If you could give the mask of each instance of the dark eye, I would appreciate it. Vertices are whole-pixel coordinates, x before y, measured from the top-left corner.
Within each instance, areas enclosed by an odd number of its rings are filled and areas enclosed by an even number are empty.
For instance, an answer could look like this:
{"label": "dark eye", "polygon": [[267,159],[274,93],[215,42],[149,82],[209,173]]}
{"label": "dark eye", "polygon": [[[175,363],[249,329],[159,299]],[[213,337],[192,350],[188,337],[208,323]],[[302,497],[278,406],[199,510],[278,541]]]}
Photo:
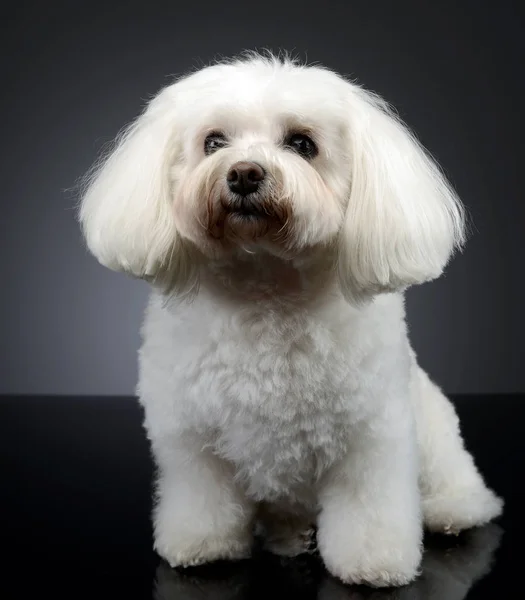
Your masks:
{"label": "dark eye", "polygon": [[296,152],[296,153],[305,158],[312,158],[316,156],[318,152],[317,146],[311,138],[307,134],[293,133],[285,140],[285,146]]}
{"label": "dark eye", "polygon": [[226,136],[220,132],[213,132],[208,135],[205,139],[204,144],[204,151],[207,156],[226,146],[227,142]]}

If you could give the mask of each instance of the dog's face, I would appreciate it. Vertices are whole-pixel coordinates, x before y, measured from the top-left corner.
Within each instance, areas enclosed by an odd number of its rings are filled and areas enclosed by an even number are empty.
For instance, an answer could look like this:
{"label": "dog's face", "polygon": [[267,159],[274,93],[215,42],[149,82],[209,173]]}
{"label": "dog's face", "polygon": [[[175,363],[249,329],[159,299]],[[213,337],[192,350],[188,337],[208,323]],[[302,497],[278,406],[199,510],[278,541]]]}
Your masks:
{"label": "dog's face", "polygon": [[210,257],[222,256],[239,247],[258,248],[283,256],[294,256],[306,248],[331,241],[337,236],[342,223],[350,185],[350,149],[345,101],[347,84],[328,71],[291,68],[275,69],[264,63],[248,65],[221,65],[208,69],[181,83],[178,96],[180,113],[184,118],[174,134],[177,151],[170,168],[173,209],[177,230]]}
{"label": "dog's face", "polygon": [[243,250],[263,251],[289,260],[312,248],[334,248],[342,291],[349,298],[397,289],[437,277],[463,236],[462,206],[434,163],[382,100],[330,71],[257,56],[211,66],[189,76],[162,90],[118,141],[113,153],[90,174],[79,214],[90,249],[104,265],[142,277],[168,279],[181,290],[193,276],[195,250],[209,261]]}

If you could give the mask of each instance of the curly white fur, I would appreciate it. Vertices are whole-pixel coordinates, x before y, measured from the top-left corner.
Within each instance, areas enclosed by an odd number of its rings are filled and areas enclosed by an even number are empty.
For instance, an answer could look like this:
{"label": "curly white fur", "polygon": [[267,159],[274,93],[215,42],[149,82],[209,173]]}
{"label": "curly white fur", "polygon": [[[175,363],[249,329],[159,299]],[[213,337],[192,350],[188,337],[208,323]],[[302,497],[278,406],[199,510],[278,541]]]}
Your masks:
{"label": "curly white fur", "polygon": [[[165,88],[149,104],[144,113],[121,135],[113,151],[88,175],[79,215],[89,248],[103,265],[152,281],[153,289],[143,329],[138,392],[146,414],[145,423],[158,468],[154,547],[172,565],[190,565],[222,558],[236,559],[250,555],[254,521],[259,521],[271,550],[294,555],[308,543],[312,523],[318,527],[318,545],[327,569],[343,581],[378,586],[403,585],[416,577],[420,563],[423,525],[435,531],[451,532],[487,522],[501,513],[502,503],[487,487],[464,446],[453,406],[419,366],[408,341],[402,292],[407,286],[438,278],[454,250],[464,242],[464,208],[432,159],[382,100],[325,68],[300,65],[292,60],[252,54],[202,69]],[[252,218],[237,214],[225,179],[229,168],[238,161],[257,162],[267,175],[257,199],[265,209]],[[285,144],[293,132],[308,135],[317,149],[316,156],[302,157]],[[211,132],[220,132],[225,145],[207,156],[203,147]]]}

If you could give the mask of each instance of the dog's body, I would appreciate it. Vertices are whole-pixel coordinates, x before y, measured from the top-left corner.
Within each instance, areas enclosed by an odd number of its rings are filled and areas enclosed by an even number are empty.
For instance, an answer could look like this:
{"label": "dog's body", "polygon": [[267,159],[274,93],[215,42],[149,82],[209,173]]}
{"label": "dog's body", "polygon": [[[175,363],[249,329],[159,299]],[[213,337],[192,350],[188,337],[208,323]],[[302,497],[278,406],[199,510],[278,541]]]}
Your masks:
{"label": "dog's body", "polygon": [[[380,564],[386,574],[395,569],[398,579],[371,580],[374,584],[409,582],[419,561],[420,523],[420,489],[425,525],[436,531],[458,530],[485,522],[499,511],[499,503],[485,487],[461,441],[455,411],[417,365],[407,339],[402,294],[382,295],[364,309],[352,309],[332,284],[310,293],[276,292],[294,278],[289,265],[278,265],[276,259],[268,259],[268,279],[261,277],[265,265],[258,264],[250,282],[239,264],[224,265],[230,275],[217,281],[205,279],[193,303],[174,302],[154,293],[148,308],[141,353],[139,394],[147,414],[147,429],[166,478],[159,485],[173,488],[173,495],[158,504],[156,515],[157,549],[174,564],[248,555],[251,545],[250,524],[261,502],[269,548],[286,555],[306,549],[309,528],[316,522],[320,499],[333,492],[331,485],[344,485],[330,528],[329,534],[320,527],[319,543],[325,562],[332,553],[332,571],[344,577],[344,566],[384,551]],[[235,533],[227,544],[207,549],[202,540],[215,536],[223,518]],[[200,490],[185,489],[179,470],[204,471]],[[403,576],[394,559],[412,550]],[[342,469],[355,460],[349,482],[338,482]],[[366,572],[353,576],[352,581],[370,580]],[[293,529],[279,521],[285,517],[294,521]],[[194,540],[195,530],[203,528],[202,538]],[[274,294],[267,290],[274,274]],[[274,512],[279,528],[271,525]],[[346,528],[345,515],[352,519]]]}
{"label": "dog's body", "polygon": [[[253,56],[250,60],[208,68],[164,90],[91,180],[80,212],[89,246],[103,264],[152,280],[154,287],[143,330],[138,394],[146,412],[146,426],[159,471],[155,526],[155,547],[173,566],[249,556],[254,522],[259,521],[269,549],[288,556],[306,550],[312,525],[317,525],[319,551],[329,570],[344,581],[384,586],[405,584],[414,578],[420,563],[423,524],[435,531],[453,531],[485,523],[500,513],[502,502],[486,487],[462,441],[454,408],[418,365],[406,334],[403,287],[437,277],[462,236],[461,204],[417,143],[377,101],[328,71]],[[192,290],[188,300],[170,292]],[[355,120],[346,122],[349,109]]]}

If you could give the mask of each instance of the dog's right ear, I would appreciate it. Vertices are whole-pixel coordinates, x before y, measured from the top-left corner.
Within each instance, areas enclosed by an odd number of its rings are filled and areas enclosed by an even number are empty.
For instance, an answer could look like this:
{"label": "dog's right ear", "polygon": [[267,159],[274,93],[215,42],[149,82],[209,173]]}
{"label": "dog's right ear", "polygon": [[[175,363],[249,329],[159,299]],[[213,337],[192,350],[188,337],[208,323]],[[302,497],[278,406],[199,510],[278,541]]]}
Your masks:
{"label": "dog's right ear", "polygon": [[170,287],[178,287],[186,285],[191,277],[185,248],[176,229],[173,214],[173,191],[168,172],[178,152],[176,139],[177,117],[176,84],[164,89],[151,101],[143,113],[119,135],[110,153],[96,164],[83,180],[79,213],[79,218],[88,248],[101,264],[111,269],[128,273],[136,277],[152,280],[170,279]]}
{"label": "dog's right ear", "polygon": [[348,88],[351,188],[341,238],[338,268],[342,291],[349,301],[358,302],[371,294],[396,291],[434,279],[440,275],[454,252],[463,246],[466,236],[464,207],[439,167],[408,128],[381,98],[353,84]]}

